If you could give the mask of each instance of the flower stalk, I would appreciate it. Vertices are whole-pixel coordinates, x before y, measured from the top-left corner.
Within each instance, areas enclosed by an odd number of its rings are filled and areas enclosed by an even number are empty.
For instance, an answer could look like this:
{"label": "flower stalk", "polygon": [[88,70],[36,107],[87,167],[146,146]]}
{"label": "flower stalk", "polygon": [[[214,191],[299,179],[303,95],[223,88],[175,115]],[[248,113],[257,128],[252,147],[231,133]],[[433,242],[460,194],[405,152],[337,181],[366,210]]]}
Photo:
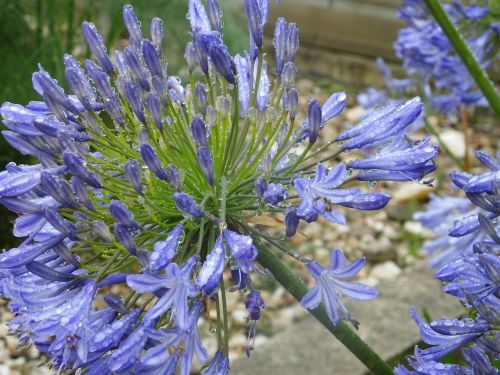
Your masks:
{"label": "flower stalk", "polygon": [[[326,314],[325,306],[321,305],[319,307],[311,311],[311,314],[366,366],[373,373],[377,375],[388,375],[393,373],[390,367],[369,345],[356,335],[352,329],[345,323],[341,322],[334,326]],[[259,253],[257,259],[260,264],[272,273],[278,282],[299,302],[307,292],[307,288],[302,281],[294,273],[266,248],[258,243]]]}

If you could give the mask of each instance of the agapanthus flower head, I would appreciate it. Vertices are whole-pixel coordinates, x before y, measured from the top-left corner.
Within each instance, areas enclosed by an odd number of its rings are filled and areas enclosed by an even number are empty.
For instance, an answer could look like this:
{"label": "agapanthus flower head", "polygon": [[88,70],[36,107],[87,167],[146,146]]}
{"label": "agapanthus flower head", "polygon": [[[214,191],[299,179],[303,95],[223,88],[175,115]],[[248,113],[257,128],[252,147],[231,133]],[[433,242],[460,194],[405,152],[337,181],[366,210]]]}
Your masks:
{"label": "agapanthus flower head", "polygon": [[[149,40],[131,6],[123,7],[124,24],[130,36],[129,45],[109,58],[103,40],[92,23],[85,23],[82,31],[94,58],[81,65],[70,55],[64,56],[68,92],[42,68],[32,76],[34,87],[42,99],[23,106],[6,102],[0,110],[6,129],[2,134],[15,149],[39,159],[37,165],[8,164],[0,174],[0,202],[16,214],[13,235],[26,238],[21,244],[0,254],[0,293],[11,300],[10,307],[17,315],[10,326],[26,344],[31,343],[50,357],[56,370],[78,370],[90,374],[173,373],[177,367],[187,375],[195,352],[202,363],[208,359],[196,329],[205,298],[225,300],[224,271],[230,269],[234,288],[248,295],[247,306],[253,331],[265,302],[252,283],[253,274],[267,274],[256,265],[261,247],[279,243],[280,239],[259,231],[248,218],[278,212],[285,213],[286,236],[294,236],[300,221],[311,222],[322,216],[335,223],[346,222],[338,207],[371,210],[383,208],[391,197],[383,191],[365,191],[366,173],[413,176],[396,181],[422,178],[431,168],[437,149],[429,144],[399,141],[405,130],[422,110],[419,98],[385,108],[346,132],[323,149],[331,155],[318,164],[310,145],[324,141],[321,131],[345,107],[346,93],[333,93],[324,104],[312,98],[307,117],[298,113],[299,92],[295,86],[295,62],[299,39],[298,26],[279,19],[275,39],[277,77],[268,75],[262,35],[269,14],[266,0],[245,1],[250,33],[249,52],[233,57],[225,44],[218,1],[189,0],[187,10],[193,39],[185,50],[190,78],[188,85],[166,71],[167,62],[163,53],[164,31],[161,19],[152,19]],[[309,309],[324,301],[334,322],[351,318],[338,298],[340,293],[362,300],[374,298],[375,291],[342,280],[355,275],[364,264],[362,260],[349,265],[343,256],[335,251],[329,269],[296,255],[319,281],[304,303]],[[367,146],[365,158],[346,165],[331,161],[339,152]],[[218,352],[205,373],[228,373],[228,358]],[[317,289],[328,291],[318,299]],[[106,306],[98,308],[101,295]],[[109,286],[119,285],[110,295]],[[224,342],[218,345],[227,354]]]}
{"label": "agapanthus flower head", "polygon": [[[420,89],[427,96],[432,107],[443,114],[447,115],[458,111],[461,105],[470,106],[485,106],[486,102],[482,94],[438,23],[433,19],[423,0],[405,0],[399,11],[400,18],[408,25],[399,31],[398,38],[394,45],[396,55],[403,60],[404,66],[411,78],[418,82]],[[456,1],[451,5],[446,5],[445,9],[452,21],[466,36],[466,42],[482,66],[486,69],[492,62],[498,53],[494,43],[496,32],[491,21],[484,19],[489,11],[485,4],[477,4],[465,5],[466,1]],[[392,82],[385,77],[389,87]]]}
{"label": "agapanthus flower head", "polygon": [[[500,300],[497,295],[500,288],[500,243],[498,217],[500,213],[500,199],[499,178],[495,175],[499,166],[497,158],[482,151],[477,151],[476,158],[490,171],[477,175],[461,172],[455,172],[450,175],[452,183],[463,192],[466,198],[458,197],[442,197],[432,196],[431,201],[426,211],[417,212],[415,216],[423,225],[433,231],[437,238],[426,243],[424,248],[431,253],[431,265],[438,269],[434,277],[443,283],[443,291],[459,299],[461,303],[470,308],[469,316],[459,320],[445,318],[427,323],[423,321],[412,308],[412,315],[418,326],[423,341],[432,346],[425,349],[416,348],[414,358],[409,361],[415,371],[409,371],[401,366],[396,369],[396,374],[416,374],[440,370],[444,373],[483,374],[497,374],[498,370],[491,366],[490,357],[498,358],[500,351],[500,336],[497,325],[500,320]],[[469,366],[447,365],[439,362],[441,357],[462,347],[462,352]]]}

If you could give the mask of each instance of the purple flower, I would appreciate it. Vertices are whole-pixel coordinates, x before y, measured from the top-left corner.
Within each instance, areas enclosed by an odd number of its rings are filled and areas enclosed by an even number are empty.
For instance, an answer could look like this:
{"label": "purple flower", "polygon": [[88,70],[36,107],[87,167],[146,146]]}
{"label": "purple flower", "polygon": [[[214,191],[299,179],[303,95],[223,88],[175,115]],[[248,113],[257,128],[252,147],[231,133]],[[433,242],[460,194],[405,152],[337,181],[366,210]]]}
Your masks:
{"label": "purple flower", "polygon": [[358,301],[367,301],[377,297],[378,292],[370,287],[357,283],[345,281],[357,275],[366,262],[365,258],[361,258],[352,263],[348,263],[341,250],[337,249],[330,254],[330,266],[326,268],[322,266],[316,261],[312,261],[306,264],[309,273],[316,281],[316,285],[308,291],[301,301],[301,305],[305,308],[311,310],[316,308],[322,301],[325,305],[328,316],[333,324],[337,324],[342,320],[349,320],[357,328],[358,322],[352,318],[349,312],[340,299],[341,294]]}
{"label": "purple flower", "polygon": [[176,206],[181,212],[185,213],[194,217],[200,218],[204,216],[203,212],[195,202],[193,198],[189,194],[181,192],[177,192],[173,195],[175,202]]}
{"label": "purple flower", "polygon": [[167,289],[154,306],[145,313],[144,320],[150,320],[159,317],[170,309],[172,309],[172,316],[175,320],[176,324],[182,329],[188,329],[188,298],[196,297],[199,293],[192,281],[192,273],[197,261],[195,257],[190,257],[181,268],[175,263],[171,263],[166,267],[164,275],[158,275],[150,273],[146,273],[137,275],[131,275],[127,277],[127,283],[130,288],[140,293],[152,293],[165,288]]}

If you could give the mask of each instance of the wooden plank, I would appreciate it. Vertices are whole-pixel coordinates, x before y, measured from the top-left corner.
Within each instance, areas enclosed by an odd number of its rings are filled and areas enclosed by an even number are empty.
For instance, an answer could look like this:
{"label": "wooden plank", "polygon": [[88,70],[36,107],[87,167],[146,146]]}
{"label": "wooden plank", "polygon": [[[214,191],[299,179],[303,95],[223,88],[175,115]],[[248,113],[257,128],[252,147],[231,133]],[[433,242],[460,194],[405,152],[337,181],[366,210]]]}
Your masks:
{"label": "wooden plank", "polygon": [[300,29],[301,44],[305,44],[313,48],[322,48],[334,51],[356,54],[369,57],[380,56],[389,60],[395,60],[392,45],[397,36],[397,32],[404,24],[396,18],[396,7],[366,6],[362,4],[357,8],[341,3],[334,2],[334,6],[328,7],[317,4],[292,3],[287,5],[283,4],[270,6],[270,21],[266,30],[267,34],[272,34],[275,21],[278,16],[282,16],[289,22],[296,22]]}

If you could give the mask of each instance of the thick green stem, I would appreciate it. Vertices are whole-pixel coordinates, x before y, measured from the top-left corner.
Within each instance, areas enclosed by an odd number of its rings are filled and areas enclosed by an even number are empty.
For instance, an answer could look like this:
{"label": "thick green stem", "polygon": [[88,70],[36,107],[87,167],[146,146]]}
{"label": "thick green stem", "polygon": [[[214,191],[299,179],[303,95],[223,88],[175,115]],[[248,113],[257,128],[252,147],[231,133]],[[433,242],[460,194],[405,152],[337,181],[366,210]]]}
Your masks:
{"label": "thick green stem", "polygon": [[500,96],[494,85],[469,48],[459,32],[451,21],[443,7],[438,0],[424,0],[433,17],[438,23],[450,41],[466,67],[494,111],[500,118]]}
{"label": "thick green stem", "polygon": [[[349,328],[348,325],[342,322],[334,326],[329,319],[322,304],[319,307],[311,311],[312,315],[340,341],[374,374],[378,375],[387,374],[394,374],[389,365]],[[302,281],[295,274],[270,252],[262,246],[258,246],[259,250],[258,260],[260,264],[271,272],[279,283],[293,295],[299,302],[308,290]]]}

